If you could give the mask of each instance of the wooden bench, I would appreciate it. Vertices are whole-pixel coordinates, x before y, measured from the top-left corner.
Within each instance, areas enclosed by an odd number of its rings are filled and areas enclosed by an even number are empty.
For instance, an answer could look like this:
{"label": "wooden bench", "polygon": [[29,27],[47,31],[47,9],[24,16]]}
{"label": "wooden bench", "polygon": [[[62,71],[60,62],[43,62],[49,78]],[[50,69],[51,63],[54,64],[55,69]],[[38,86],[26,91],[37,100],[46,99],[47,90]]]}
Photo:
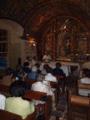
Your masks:
{"label": "wooden bench", "polygon": [[12,113],[4,110],[0,110],[0,119],[3,120],[22,120],[20,116]]}
{"label": "wooden bench", "polygon": [[[59,98],[58,91],[58,83],[50,81],[50,86],[56,90],[54,91],[56,106]],[[29,83],[27,84],[31,85],[36,82],[38,81],[34,80],[25,79],[26,83]]]}
{"label": "wooden bench", "polygon": [[70,93],[68,97],[69,97],[68,100],[68,107],[67,111],[68,115],[68,120],[90,120],[90,114],[89,116],[90,112],[90,99],[88,97],[84,97],[76,95]]}
{"label": "wooden bench", "polygon": [[51,96],[47,96],[47,94],[42,92],[34,91],[30,91],[30,90],[26,92],[24,96],[24,99],[28,99],[29,100],[34,99],[35,100],[39,100],[43,101],[43,98],[46,97],[47,99],[44,104],[40,104],[44,110],[44,112],[45,120],[49,120],[49,119],[51,115],[49,114],[51,114],[52,106],[52,100]]}
{"label": "wooden bench", "polygon": [[90,84],[85,84],[79,83],[78,86],[79,89],[86,89],[90,90]]}
{"label": "wooden bench", "polygon": [[[0,110],[0,119],[3,120],[23,120],[21,117],[21,116],[18,115],[4,110]],[[33,113],[27,116],[24,120],[32,120],[36,120],[36,112]]]}

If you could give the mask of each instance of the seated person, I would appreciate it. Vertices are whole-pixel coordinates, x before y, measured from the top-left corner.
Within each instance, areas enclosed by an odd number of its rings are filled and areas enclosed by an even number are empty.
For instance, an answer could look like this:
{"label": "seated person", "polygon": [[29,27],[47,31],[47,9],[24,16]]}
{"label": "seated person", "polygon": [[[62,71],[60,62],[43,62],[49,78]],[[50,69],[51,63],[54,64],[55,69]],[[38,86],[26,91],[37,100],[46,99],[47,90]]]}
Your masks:
{"label": "seated person", "polygon": [[[47,93],[47,95],[53,96],[52,97],[52,102],[53,100],[52,108],[55,109],[55,97],[53,88],[51,88],[50,83],[48,81],[42,80],[44,81],[38,81],[32,84],[31,90],[36,91]],[[37,103],[35,104],[41,103],[43,102],[38,101],[34,101]]]}
{"label": "seated person", "polygon": [[83,78],[80,79],[80,83],[86,84],[90,84],[90,70],[88,69],[83,69]]}
{"label": "seated person", "polygon": [[47,95],[53,95],[53,92],[50,85],[47,81],[38,81],[34,83],[33,82],[31,89],[31,90],[36,91],[47,93]]}
{"label": "seated person", "polygon": [[37,80],[39,72],[38,74],[38,70],[36,66],[34,66],[30,69],[32,70],[27,74],[27,78],[31,80]]}
{"label": "seated person", "polygon": [[53,69],[53,73],[56,77],[56,75],[65,76],[65,74],[63,70],[61,68],[61,64],[60,63],[56,63],[56,67]]}
{"label": "seated person", "polygon": [[46,52],[42,59],[44,62],[50,62],[52,58],[51,57],[49,53],[47,52]]}
{"label": "seated person", "polygon": [[41,74],[45,76],[47,74],[47,70],[50,69],[49,65],[47,64],[43,64],[41,71]]}
{"label": "seated person", "polygon": [[[88,69],[83,69],[84,77],[79,80],[79,84],[83,84],[87,85],[90,84],[90,70]],[[88,96],[90,93],[90,89],[83,89],[79,88],[79,94],[83,96]]]}
{"label": "seated person", "polygon": [[57,82],[57,78],[52,74],[52,69],[50,68],[46,70],[47,72],[47,74],[45,76],[45,80],[48,81]]}
{"label": "seated person", "polygon": [[2,94],[0,94],[0,109],[4,110],[5,108],[5,103],[6,97]]}
{"label": "seated person", "polygon": [[67,65],[62,65],[61,68],[64,72],[66,77],[68,77],[69,76],[71,71],[70,72],[70,67]]}
{"label": "seated person", "polygon": [[53,69],[53,73],[56,77],[60,77],[62,78],[57,78],[58,80],[58,84],[62,87],[61,91],[64,92],[65,90],[65,88],[66,76],[63,70],[62,68],[61,70],[61,64],[57,62],[56,65],[57,66]]}
{"label": "seated person", "polygon": [[19,115],[24,119],[30,114],[32,114],[35,110],[35,109],[34,105],[32,101],[30,102],[26,100],[25,100],[22,98],[26,90],[26,85],[24,81],[16,81],[12,83],[10,87],[10,89],[11,97],[8,97],[6,100],[5,110]]}

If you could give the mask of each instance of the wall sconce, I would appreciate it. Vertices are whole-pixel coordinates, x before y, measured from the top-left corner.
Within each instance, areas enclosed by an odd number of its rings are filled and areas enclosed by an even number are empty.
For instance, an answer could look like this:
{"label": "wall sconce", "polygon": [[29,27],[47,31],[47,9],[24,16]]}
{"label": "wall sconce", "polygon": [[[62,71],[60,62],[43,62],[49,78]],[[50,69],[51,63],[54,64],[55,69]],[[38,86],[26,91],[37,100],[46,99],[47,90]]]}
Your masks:
{"label": "wall sconce", "polygon": [[28,37],[28,41],[31,46],[36,46],[36,43],[35,38],[31,37]]}
{"label": "wall sconce", "polygon": [[30,34],[25,34],[25,33],[20,37],[22,40],[26,40],[30,46],[36,46],[36,42],[34,37],[33,39],[32,35],[31,37]]}

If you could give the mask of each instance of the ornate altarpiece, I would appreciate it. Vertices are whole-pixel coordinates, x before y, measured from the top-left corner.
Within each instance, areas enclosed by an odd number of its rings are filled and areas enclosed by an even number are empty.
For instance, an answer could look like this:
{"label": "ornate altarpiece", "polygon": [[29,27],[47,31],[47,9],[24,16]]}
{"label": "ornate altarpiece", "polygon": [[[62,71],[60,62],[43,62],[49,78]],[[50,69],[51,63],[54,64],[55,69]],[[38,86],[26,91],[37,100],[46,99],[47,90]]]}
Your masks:
{"label": "ornate altarpiece", "polygon": [[47,50],[49,52],[53,59],[59,59],[61,57],[72,57],[77,54],[83,54],[81,55],[89,53],[90,55],[90,47],[88,42],[89,42],[88,34],[86,29],[84,25],[81,24],[83,23],[79,23],[81,22],[72,18],[63,18],[63,20],[57,19],[52,20],[52,21],[47,28],[42,38],[42,45],[43,47],[42,51],[43,55]]}

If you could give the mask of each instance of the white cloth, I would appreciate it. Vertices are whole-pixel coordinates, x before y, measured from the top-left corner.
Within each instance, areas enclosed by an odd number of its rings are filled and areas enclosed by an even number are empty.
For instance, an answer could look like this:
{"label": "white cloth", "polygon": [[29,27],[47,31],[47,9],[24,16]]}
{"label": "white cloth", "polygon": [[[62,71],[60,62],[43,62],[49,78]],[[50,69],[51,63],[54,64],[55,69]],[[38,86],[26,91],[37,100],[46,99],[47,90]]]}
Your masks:
{"label": "white cloth", "polygon": [[31,90],[36,91],[44,92],[48,94],[46,95],[53,95],[53,92],[51,88],[48,84],[38,81],[38,82],[33,83],[31,89]]}
{"label": "white cloth", "polygon": [[66,65],[62,65],[61,68],[64,72],[66,76],[69,76],[70,72],[70,67]]}
{"label": "white cloth", "polygon": [[90,78],[86,77],[85,77],[81,79],[80,78],[80,83],[85,84],[90,84]]}
{"label": "white cloth", "polygon": [[[78,93],[79,91],[79,95],[86,96],[88,96],[90,93],[90,89],[79,89]],[[85,77],[81,79],[80,78],[80,83],[83,84],[90,84],[90,78],[86,77]]]}
{"label": "white cloth", "polygon": [[48,81],[57,82],[57,81],[56,77],[51,74],[52,73],[47,73],[45,76],[45,80]]}
{"label": "white cloth", "polygon": [[79,95],[86,96],[88,96],[90,94],[90,90],[88,89],[79,89],[78,93],[79,91]]}
{"label": "white cloth", "polygon": [[5,103],[6,97],[4,95],[0,94],[0,109],[3,109],[4,111],[5,107]]}
{"label": "white cloth", "polygon": [[67,62],[61,62],[61,66],[62,64],[61,68],[64,72],[66,75],[67,76],[73,73],[70,72],[72,72],[71,69],[72,66],[78,67],[77,68],[78,75],[80,71],[80,67],[79,63]]}

